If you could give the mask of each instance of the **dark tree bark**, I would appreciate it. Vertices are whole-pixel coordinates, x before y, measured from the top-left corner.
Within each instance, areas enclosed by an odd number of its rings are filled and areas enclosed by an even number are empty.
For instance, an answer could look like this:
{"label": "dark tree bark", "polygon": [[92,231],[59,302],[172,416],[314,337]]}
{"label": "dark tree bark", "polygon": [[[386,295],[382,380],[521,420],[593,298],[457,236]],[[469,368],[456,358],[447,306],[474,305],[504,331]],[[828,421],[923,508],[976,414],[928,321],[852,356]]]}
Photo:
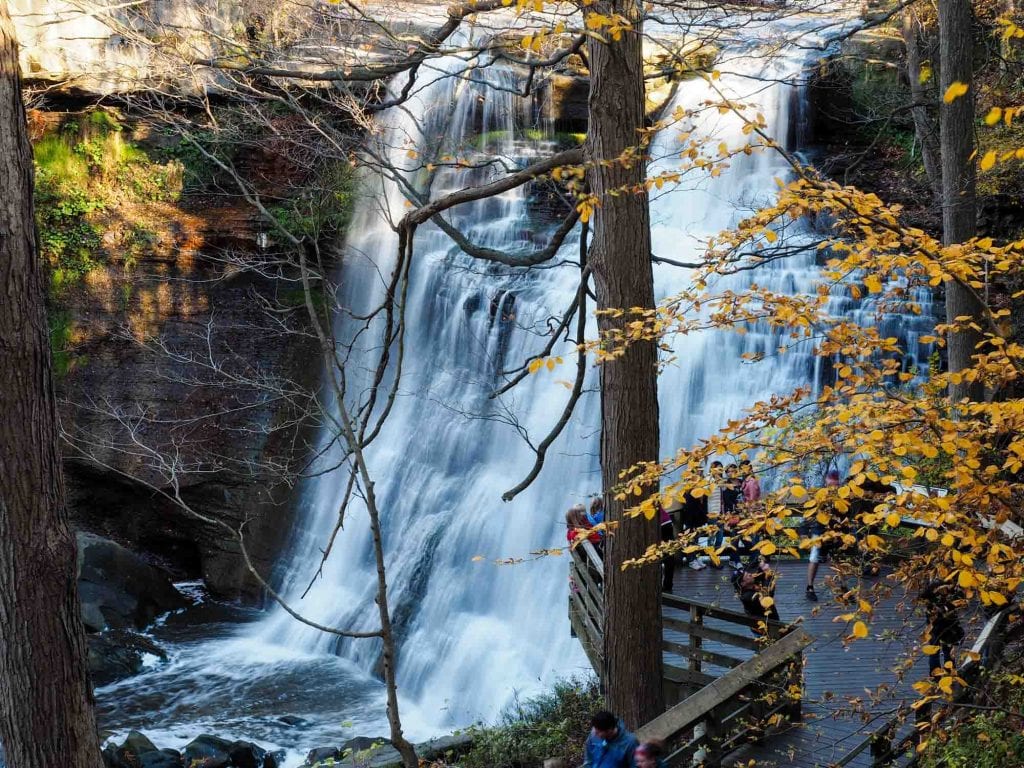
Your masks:
{"label": "dark tree bark", "polygon": [[921,49],[924,45],[926,53],[933,43],[928,37],[915,10],[911,7],[904,10],[902,28],[906,54],[906,64],[911,100],[914,105],[911,110],[916,136],[921,146],[922,160],[935,200],[941,204],[942,198],[942,174],[941,169],[938,125],[933,109],[927,105],[934,102],[934,87],[928,81],[921,83],[922,65]]}
{"label": "dark tree bark", "polygon": [[[649,545],[659,542],[659,521],[624,517],[625,503],[614,500],[613,488],[620,482],[620,472],[642,461],[657,461],[659,454],[657,383],[657,350],[654,343],[631,344],[624,356],[601,366],[602,418],[601,461],[607,520],[618,528],[611,533],[606,547],[605,620],[604,650],[608,706],[635,729],[663,712],[661,644],[660,573],[655,567],[621,569],[622,562],[641,555]],[[634,191],[646,176],[643,152],[623,163],[623,153],[640,144],[645,108],[642,64],[641,9],[636,0],[604,0],[587,7],[587,13],[620,14],[633,21],[633,29],[606,43],[592,40],[589,46],[591,79],[587,152],[589,186],[600,202],[594,218],[594,238],[589,262],[595,278],[598,309],[654,307],[648,196]],[[603,331],[622,321],[601,316],[598,323]]]}
{"label": "dark tree bark", "polygon": [[[941,0],[938,4],[940,63],[941,78],[940,89],[943,94],[953,82],[968,84],[972,88],[964,96],[940,105],[940,132],[943,197],[943,243],[948,245],[965,241],[976,235],[975,163],[973,65],[973,13],[970,0]],[[946,286],[946,314],[949,321],[959,316],[983,317],[984,309],[969,287],[950,281]],[[947,340],[949,371],[954,372],[970,367],[971,360],[981,336],[976,331],[964,330],[950,333]],[[955,401],[966,397],[976,400],[983,398],[981,385],[965,383],[951,386],[950,395]]]}
{"label": "dark tree bark", "polygon": [[75,542],[67,520],[47,326],[44,309],[42,265],[38,257],[33,215],[33,172],[19,79],[17,47],[6,3],[0,0],[0,735],[10,768],[53,766],[93,768],[101,764],[92,695],[85,664],[85,638],[77,600]]}

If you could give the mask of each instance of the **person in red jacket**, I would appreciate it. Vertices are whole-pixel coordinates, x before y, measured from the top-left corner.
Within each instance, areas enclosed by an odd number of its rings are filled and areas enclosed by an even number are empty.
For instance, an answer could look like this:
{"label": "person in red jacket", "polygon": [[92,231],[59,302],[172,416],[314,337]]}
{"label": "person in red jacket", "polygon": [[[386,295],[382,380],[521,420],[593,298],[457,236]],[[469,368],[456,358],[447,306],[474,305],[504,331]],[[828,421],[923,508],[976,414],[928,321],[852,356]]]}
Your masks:
{"label": "person in red jacket", "polygon": [[742,482],[741,489],[743,501],[748,504],[759,501],[761,497],[761,488],[759,480],[753,470],[751,462],[744,458],[740,463],[740,474],[742,478]]}
{"label": "person in red jacket", "polygon": [[[581,504],[576,504],[566,512],[567,540],[570,544],[574,544],[580,535],[581,531],[591,530],[592,526],[588,520],[585,507]],[[596,545],[600,544],[601,536],[599,532],[595,531],[586,536],[587,540]]]}

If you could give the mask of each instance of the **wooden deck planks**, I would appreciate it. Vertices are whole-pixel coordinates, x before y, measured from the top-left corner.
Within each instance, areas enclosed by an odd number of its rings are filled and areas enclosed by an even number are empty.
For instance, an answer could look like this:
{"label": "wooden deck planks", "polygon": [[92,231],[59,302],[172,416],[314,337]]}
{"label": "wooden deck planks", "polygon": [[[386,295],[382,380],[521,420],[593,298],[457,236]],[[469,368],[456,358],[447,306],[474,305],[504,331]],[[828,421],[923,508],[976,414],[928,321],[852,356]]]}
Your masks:
{"label": "wooden deck planks", "polygon": [[[833,619],[856,608],[839,605],[823,582],[830,570],[823,565],[817,580],[819,603],[811,603],[804,598],[806,562],[784,561],[775,564],[779,577],[775,599],[783,622],[800,619],[805,630],[816,639],[805,651],[805,696],[802,722],[759,743],[744,747],[728,761],[756,759],[758,766],[795,766],[799,768],[825,768],[852,750],[872,728],[871,722],[884,720],[896,707],[914,700],[913,682],[928,675],[925,659],[918,658],[901,681],[897,672],[923,631],[924,619],[909,596],[897,586],[892,594],[879,602],[869,626],[870,637],[844,644],[851,627]],[[676,572],[673,594],[735,610],[743,610],[728,580],[729,567],[719,570],[708,568],[698,572],[684,567]],[[706,651],[745,660],[754,652],[707,639],[701,648]],[[735,632],[738,627],[707,618],[706,626]],[[866,750],[850,764],[859,768],[870,765],[870,755]],[[673,642],[686,642],[684,634],[668,630],[664,637]],[[680,657],[665,653],[666,663],[682,665]],[[705,663],[704,671],[717,675],[726,671]],[[864,581],[865,589],[879,582],[885,584],[884,577]],[[666,616],[685,618],[686,614],[666,609]],[[848,702],[855,698],[861,702],[860,713]],[[881,685],[884,693],[872,702],[872,697]]]}

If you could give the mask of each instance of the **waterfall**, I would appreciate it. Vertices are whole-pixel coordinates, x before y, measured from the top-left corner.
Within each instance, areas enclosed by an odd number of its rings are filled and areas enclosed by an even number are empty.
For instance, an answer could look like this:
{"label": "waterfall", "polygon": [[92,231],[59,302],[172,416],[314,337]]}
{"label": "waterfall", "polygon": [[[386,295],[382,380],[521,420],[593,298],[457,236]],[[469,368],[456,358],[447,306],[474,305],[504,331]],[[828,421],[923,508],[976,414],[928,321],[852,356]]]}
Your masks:
{"label": "waterfall", "polygon": [[[529,470],[533,454],[506,421],[513,412],[532,436],[540,435],[556,421],[570,392],[552,381],[572,374],[529,377],[508,399],[488,400],[502,369],[515,366],[540,345],[550,317],[560,316],[575,290],[575,268],[522,271],[476,261],[464,255],[435,227],[421,227],[416,237],[407,308],[406,361],[394,410],[367,454],[381,512],[392,607],[400,639],[399,684],[405,695],[441,729],[493,716],[515,690],[530,693],[558,676],[584,671],[586,662],[568,628],[564,559],[543,558],[512,565],[495,565],[496,559],[529,557],[529,552],[564,544],[564,507],[600,489],[596,448],[596,396],[584,395],[578,417],[549,456],[543,479],[508,505],[499,497]],[[439,154],[499,157],[518,163],[553,148],[553,141],[529,141],[523,135],[532,118],[530,102],[513,94],[517,74],[496,68],[476,72],[471,81],[456,76],[437,78],[403,110],[393,110],[373,149],[398,167],[410,169]],[[375,569],[366,511],[355,501],[322,576],[301,599],[335,522],[346,474],[337,471],[306,484],[296,544],[291,550],[281,591],[307,617],[333,625],[366,629],[375,627]],[[398,219],[407,209],[397,185],[385,181],[376,204],[366,205],[353,224],[340,276],[342,305],[362,313],[380,299],[381,278],[391,271],[398,241],[380,210]],[[525,188],[455,209],[449,219],[476,244],[499,249],[524,249],[545,241],[550,226],[532,222],[541,215]],[[274,610],[258,630],[265,642],[318,652],[340,652],[372,668],[380,645],[366,640],[343,641],[293,621],[284,611]],[[505,173],[505,169],[439,172],[430,187],[434,196]],[[355,376],[375,360],[375,336],[354,350]],[[335,331],[340,339],[352,338],[344,312]],[[454,58],[440,64],[458,72],[464,63]],[[324,456],[324,465],[338,462],[338,450]]]}
{"label": "waterfall", "polygon": [[[557,420],[570,393],[560,381],[574,377],[571,363],[529,377],[505,397],[488,399],[503,370],[517,366],[543,346],[552,318],[561,318],[576,289],[578,243],[571,236],[557,259],[541,268],[518,270],[471,259],[432,225],[418,230],[410,275],[404,367],[393,412],[366,454],[382,516],[390,596],[399,638],[399,692],[408,733],[417,739],[494,716],[517,694],[528,695],[589,666],[568,626],[565,558],[531,558],[529,552],[565,544],[564,510],[599,490],[599,401],[593,369],[571,423],[549,451],[543,472],[528,490],[506,505],[500,495],[525,476],[534,459],[519,430],[538,440]],[[101,691],[101,702],[120,727],[150,723],[127,713],[171,686],[169,718],[192,722],[196,700],[236,703],[259,688],[263,704],[231,721],[237,735],[283,743],[297,736],[273,723],[282,710],[313,722],[301,741],[307,746],[348,733],[385,732],[380,684],[372,678],[380,643],[340,639],[302,625],[276,607],[218,641],[189,639],[163,671],[141,676]],[[385,112],[369,147],[423,185],[428,175],[421,167],[448,153],[479,160],[488,155],[518,165],[553,149],[556,137],[527,134],[533,115],[528,101],[515,95],[516,73],[495,68],[467,73],[465,61],[455,57],[431,63],[430,76],[408,105]],[[718,331],[672,338],[673,358],[660,380],[663,455],[711,433],[758,400],[803,385],[821,386],[831,372],[809,347],[775,355],[782,336],[762,323],[743,335]],[[364,630],[376,627],[375,570],[366,512],[355,499],[322,574],[306,592],[334,526],[346,478],[342,470],[304,482],[293,537],[278,569],[281,594],[304,616],[332,626]],[[651,201],[654,255],[685,262],[701,260],[705,241],[770,200],[788,168],[777,152],[738,155],[718,178],[688,176],[679,189],[656,192]],[[355,338],[349,315],[376,305],[396,259],[397,240],[388,222],[409,210],[395,181],[371,173],[364,182],[369,194],[354,218],[339,274],[337,337],[355,345],[345,372],[354,404],[364,396],[377,353],[373,333]],[[765,24],[731,54],[716,87],[758,107],[774,136],[800,141],[805,106],[797,80],[807,52],[756,54],[777,28]],[[512,250],[543,244],[554,224],[529,187],[451,210],[449,219],[479,245]],[[719,287],[742,289],[753,280],[772,291],[812,293],[818,273],[813,248],[806,253],[721,279]],[[737,148],[747,141],[737,115],[704,109],[689,130]],[[909,339],[918,362],[929,354],[916,340],[926,323],[931,300],[922,292],[923,318],[885,314],[886,333]],[[433,196],[503,174],[505,167],[439,171],[429,184]],[[656,291],[663,298],[690,287],[690,271],[660,263],[655,269]],[[678,129],[660,133],[652,149],[655,171],[670,167],[678,151]],[[675,105],[694,108],[715,95],[701,79],[681,83]],[[868,318],[876,307],[836,289],[831,311]],[[797,222],[780,235],[780,243],[812,242],[810,225]],[[341,455],[325,427],[319,468],[336,464]],[[759,364],[743,362],[750,351],[767,357]]]}
{"label": "waterfall", "polygon": [[[554,380],[572,378],[571,369],[527,378],[502,404],[486,399],[500,369],[516,365],[544,343],[533,331],[564,310],[574,290],[574,267],[516,271],[472,261],[434,227],[422,227],[417,236],[408,309],[408,360],[394,411],[368,454],[383,518],[391,598],[400,635],[399,686],[421,713],[433,713],[438,728],[494,716],[515,691],[528,692],[586,665],[567,628],[564,561],[551,557],[516,565],[494,565],[491,561],[563,544],[563,510],[600,489],[597,443],[600,404],[593,392],[585,396],[537,482],[508,506],[500,495],[528,471],[532,453],[502,416],[504,405],[535,440],[554,424],[569,393]],[[674,341],[675,364],[659,380],[665,453],[715,431],[758,399],[822,380],[818,359],[807,346],[753,366],[742,360],[745,352],[773,354],[781,335],[763,325],[744,335],[724,332],[693,334]],[[510,72],[477,71],[471,84],[460,78],[439,78],[404,110],[395,113],[377,150],[407,170],[441,145],[453,154],[481,134],[487,154],[521,161],[538,147],[525,147],[520,132],[528,116],[524,100],[511,93]],[[292,549],[285,595],[313,620],[361,630],[374,627],[374,566],[366,514],[352,511],[322,577],[301,600],[313,565],[335,522],[345,474],[338,472],[310,482],[302,505],[301,546]],[[705,241],[772,197],[776,178],[789,175],[785,161],[774,152],[737,156],[719,178],[703,180],[651,201],[654,253],[682,261],[699,261]],[[751,76],[762,77],[756,97],[774,135],[785,137],[804,96],[790,81],[804,62],[802,54],[733,60],[738,73],[723,77],[718,86],[742,98],[752,90]],[[361,296],[376,301],[396,247],[395,236],[375,205],[361,211],[347,248],[342,303],[365,311]],[[521,187],[492,200],[460,206],[452,218],[473,242],[498,249],[529,246],[529,200]],[[302,626],[278,609],[259,630],[264,641],[320,652],[341,651],[366,668],[372,666],[379,648],[365,640],[343,641]],[[772,263],[756,274],[759,285],[781,293],[813,293],[818,272],[813,252]],[[695,130],[737,148],[747,141],[737,115],[704,110]],[[663,265],[654,274],[659,297],[688,288],[689,270]],[[433,195],[486,179],[487,173],[447,173],[434,180]],[[651,148],[658,166],[671,167],[677,130],[665,130]],[[677,104],[693,106],[714,95],[699,79],[682,87]],[[394,183],[384,183],[384,198],[393,218],[402,216],[404,200]],[[722,287],[741,288],[753,280],[749,272],[721,278]],[[833,304],[840,311],[871,311],[843,294]],[[795,225],[786,237],[810,240],[814,233]],[[464,64],[455,58],[444,65],[454,72]],[[569,243],[562,252],[571,259],[577,246]]]}
{"label": "waterfall", "polygon": [[[566,622],[565,561],[551,557],[516,565],[494,566],[494,558],[515,557],[564,543],[563,510],[600,488],[597,454],[598,398],[591,392],[578,405],[573,423],[548,457],[543,473],[528,491],[506,506],[499,497],[529,470],[533,454],[502,416],[505,406],[536,441],[557,419],[569,392],[555,380],[572,378],[571,367],[530,377],[500,404],[486,399],[501,368],[519,364],[543,344],[533,331],[563,312],[573,294],[576,269],[512,270],[475,262],[434,227],[422,227],[417,235],[408,306],[407,361],[395,409],[368,454],[382,512],[391,598],[401,639],[399,682],[405,697],[444,728],[494,716],[516,691],[530,691],[586,665]],[[743,362],[744,353],[774,354],[782,336],[763,323],[744,335],[712,331],[673,340],[675,358],[660,380],[663,448],[667,452],[714,431],[759,399],[821,380],[820,362],[808,346],[756,365]],[[512,72],[493,70],[476,73],[474,84],[457,77],[438,78],[405,109],[393,112],[376,149],[408,173],[439,147],[453,154],[482,135],[487,154],[521,161],[537,148],[524,146],[525,101],[512,94]],[[374,566],[365,513],[352,511],[321,579],[300,599],[335,521],[345,475],[335,472],[309,484],[301,507],[300,546],[293,548],[284,593],[299,610],[317,621],[361,629],[374,627]],[[788,165],[776,152],[739,155],[717,180],[705,178],[691,188],[657,196],[652,202],[654,254],[682,261],[700,261],[705,241],[773,197],[776,178],[788,176]],[[379,296],[382,274],[389,274],[397,242],[379,207],[399,218],[405,210],[402,192],[389,181],[383,185],[384,206],[366,206],[353,229],[342,274],[343,304],[364,312]],[[476,243],[504,250],[529,245],[532,212],[526,191],[520,189],[457,208],[452,220]],[[723,77],[718,86],[742,98],[751,90],[750,75],[763,77],[756,97],[774,135],[788,136],[792,109],[801,107],[802,92],[787,82],[801,66],[803,58],[735,59],[746,71]],[[278,609],[260,629],[264,641],[319,652],[338,651],[370,668],[378,646],[364,640],[343,642],[298,623]],[[813,249],[806,255],[771,263],[755,275],[759,285],[783,293],[813,293],[818,272]],[[738,115],[703,109],[695,130],[735,148],[748,142]],[[690,287],[689,270],[659,265],[655,278],[660,297]],[[442,174],[432,185],[434,195],[488,179],[489,171]],[[665,130],[653,145],[656,167],[672,167],[677,130]],[[714,95],[701,80],[683,85],[676,104],[695,107]],[[753,278],[747,273],[721,278],[722,287],[743,288]],[[846,296],[837,294],[834,307],[867,311]],[[795,225],[786,237],[810,240],[814,233]],[[570,242],[562,253],[572,259],[578,246]],[[453,71],[463,65],[455,58],[443,64]],[[348,337],[341,318],[338,336]]]}

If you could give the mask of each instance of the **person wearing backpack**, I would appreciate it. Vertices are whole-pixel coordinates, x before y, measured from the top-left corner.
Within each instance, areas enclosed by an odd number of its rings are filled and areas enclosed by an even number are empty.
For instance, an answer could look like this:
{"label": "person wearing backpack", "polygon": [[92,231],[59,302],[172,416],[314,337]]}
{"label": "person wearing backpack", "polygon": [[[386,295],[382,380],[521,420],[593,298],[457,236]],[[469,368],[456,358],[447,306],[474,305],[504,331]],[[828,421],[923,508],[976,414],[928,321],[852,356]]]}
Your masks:
{"label": "person wearing backpack", "polygon": [[925,605],[928,623],[926,633],[926,645],[936,646],[938,650],[934,653],[928,655],[929,673],[933,675],[946,664],[951,664],[955,668],[956,660],[955,655],[956,647],[964,640],[965,632],[958,616],[957,603],[962,601],[963,595],[954,584],[938,579],[927,583],[917,599]]}
{"label": "person wearing backpack", "polygon": [[[776,574],[767,558],[760,556],[752,556],[745,565],[735,569],[731,580],[746,614],[762,620],[780,621],[780,617],[774,602],[776,583]],[[770,597],[770,603],[766,608],[763,601]],[[752,629],[758,636],[762,632],[756,627]]]}

